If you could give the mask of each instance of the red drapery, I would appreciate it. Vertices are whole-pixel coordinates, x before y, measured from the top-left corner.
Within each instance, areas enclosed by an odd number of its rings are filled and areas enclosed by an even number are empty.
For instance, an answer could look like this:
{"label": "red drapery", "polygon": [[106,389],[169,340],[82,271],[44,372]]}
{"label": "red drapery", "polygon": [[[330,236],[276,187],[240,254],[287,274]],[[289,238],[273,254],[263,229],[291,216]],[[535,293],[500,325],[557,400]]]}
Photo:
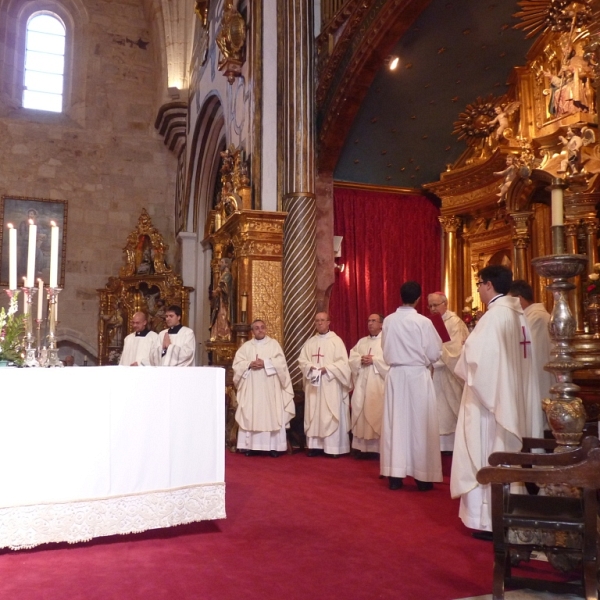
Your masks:
{"label": "red drapery", "polygon": [[346,264],[343,273],[337,272],[329,304],[333,330],[341,337],[350,349],[360,337],[367,335],[367,318],[370,313],[381,313],[385,316],[395,311],[400,304],[399,290],[403,282],[414,279],[423,287],[423,295],[417,309],[427,315],[426,302],[427,294],[440,289],[441,273],[439,209],[426,197],[341,188],[334,188],[334,235],[343,236],[342,255],[336,262]]}

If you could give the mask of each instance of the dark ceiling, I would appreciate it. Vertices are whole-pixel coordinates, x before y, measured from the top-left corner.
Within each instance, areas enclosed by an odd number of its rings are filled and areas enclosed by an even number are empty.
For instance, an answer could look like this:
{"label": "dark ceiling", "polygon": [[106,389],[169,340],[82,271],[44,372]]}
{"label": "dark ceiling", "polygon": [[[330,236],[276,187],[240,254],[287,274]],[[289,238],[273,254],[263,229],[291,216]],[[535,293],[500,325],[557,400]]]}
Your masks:
{"label": "dark ceiling", "polygon": [[467,105],[480,97],[501,96],[507,91],[507,81],[513,66],[525,65],[525,55],[534,41],[525,39],[525,33],[512,28],[518,21],[512,15],[519,10],[516,0],[433,0],[401,39],[392,52],[400,57],[401,65],[395,72],[383,65],[373,81],[351,128],[334,173],[336,180],[409,188],[416,188],[439,179],[447,164],[455,162],[468,147],[452,133],[453,124]]}

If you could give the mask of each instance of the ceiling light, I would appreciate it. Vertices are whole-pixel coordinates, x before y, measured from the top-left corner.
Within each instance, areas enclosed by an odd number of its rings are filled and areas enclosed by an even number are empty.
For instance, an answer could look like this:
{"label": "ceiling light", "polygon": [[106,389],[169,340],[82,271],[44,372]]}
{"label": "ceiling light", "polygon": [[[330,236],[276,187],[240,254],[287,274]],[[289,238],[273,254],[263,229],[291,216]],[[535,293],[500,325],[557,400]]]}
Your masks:
{"label": "ceiling light", "polygon": [[397,56],[392,55],[387,58],[385,62],[390,70],[396,70],[399,65],[400,58]]}

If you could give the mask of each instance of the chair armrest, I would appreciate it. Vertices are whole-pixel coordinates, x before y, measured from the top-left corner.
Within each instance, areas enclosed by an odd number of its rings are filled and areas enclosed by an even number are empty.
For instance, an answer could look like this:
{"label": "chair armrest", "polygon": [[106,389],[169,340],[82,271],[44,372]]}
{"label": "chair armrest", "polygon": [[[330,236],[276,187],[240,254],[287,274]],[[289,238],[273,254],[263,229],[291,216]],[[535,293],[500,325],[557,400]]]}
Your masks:
{"label": "chair armrest", "polygon": [[502,452],[496,452],[491,454],[488,461],[491,466],[509,465],[510,466],[564,466],[580,462],[584,456],[583,450],[580,447],[575,450],[569,452],[550,454],[538,454],[527,452],[514,453]]}

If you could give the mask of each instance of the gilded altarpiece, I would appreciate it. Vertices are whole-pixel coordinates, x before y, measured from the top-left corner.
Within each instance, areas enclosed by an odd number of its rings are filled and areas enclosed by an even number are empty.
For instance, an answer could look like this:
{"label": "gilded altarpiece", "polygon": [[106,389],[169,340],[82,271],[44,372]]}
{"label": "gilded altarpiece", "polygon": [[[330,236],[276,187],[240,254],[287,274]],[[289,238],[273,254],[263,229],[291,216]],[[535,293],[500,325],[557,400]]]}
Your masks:
{"label": "gilded altarpiece", "polygon": [[169,305],[179,305],[182,309],[182,323],[188,326],[189,314],[189,298],[193,288],[184,286],[181,279],[165,261],[165,255],[168,248],[161,234],[153,225],[148,214],[144,208],[138,220],[138,225],[129,235],[124,249],[125,263],[121,268],[118,277],[110,277],[105,287],[97,290],[99,298],[98,335],[98,365],[118,364],[123,347],[125,336],[132,332],[132,316],[140,310],[148,314],[148,327],[157,332],[165,328],[164,314]]}
{"label": "gilded altarpiece", "polygon": [[[536,302],[543,302],[551,311],[553,298],[546,290],[547,280],[537,275],[530,262],[534,257],[552,255],[551,190],[560,187],[564,192],[564,243],[567,253],[585,253],[589,258],[588,274],[598,260],[598,209],[600,198],[600,147],[596,141],[598,124],[596,90],[599,74],[598,45],[591,45],[587,36],[568,29],[562,33],[544,32],[532,46],[525,66],[514,67],[507,93],[498,98],[485,97],[486,91],[459,115],[453,132],[469,146],[460,159],[442,174],[439,182],[425,186],[442,200],[440,220],[444,231],[444,263],[442,287],[449,299],[449,307],[460,314],[469,296],[477,306],[479,301],[475,283],[477,271],[488,264],[503,264],[511,268],[515,279],[525,279],[533,285]],[[591,331],[586,290],[586,274],[575,279],[576,288],[570,295],[571,309],[577,321],[577,358],[589,367],[576,374],[589,417],[597,419],[600,412],[600,396],[597,383],[600,376],[600,332]]]}
{"label": "gilded altarpiece", "polygon": [[[212,247],[212,278],[210,296],[213,303],[210,336],[206,343],[210,364],[225,367],[227,371],[226,380],[227,407],[226,444],[231,449],[235,449],[237,429],[234,418],[236,403],[231,367],[236,350],[250,337],[250,325],[254,319],[261,319],[266,323],[269,336],[279,341],[283,346],[283,232],[286,213],[249,210],[238,210],[226,216],[226,222],[221,221],[222,216],[218,208],[211,212],[203,245]],[[225,301],[231,305],[227,313],[228,323],[218,324],[224,300],[223,294],[228,289],[228,297]],[[231,275],[231,284],[225,284],[229,279],[228,271]]]}

